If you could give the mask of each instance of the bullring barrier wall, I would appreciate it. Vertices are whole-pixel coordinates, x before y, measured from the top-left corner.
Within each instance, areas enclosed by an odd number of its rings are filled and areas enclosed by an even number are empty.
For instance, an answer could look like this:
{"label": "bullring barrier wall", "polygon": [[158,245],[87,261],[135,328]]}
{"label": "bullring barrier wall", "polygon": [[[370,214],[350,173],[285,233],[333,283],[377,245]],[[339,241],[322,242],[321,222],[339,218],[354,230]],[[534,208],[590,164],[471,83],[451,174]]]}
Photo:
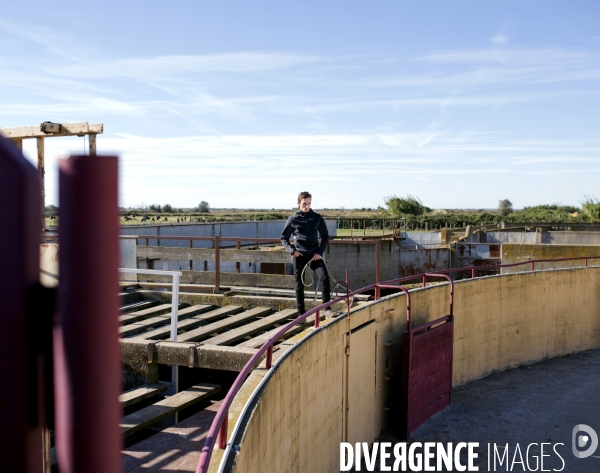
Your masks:
{"label": "bullring barrier wall", "polygon": [[[224,471],[243,472],[251,471],[328,472],[339,471],[339,442],[372,442],[386,425],[390,410],[399,405],[400,397],[399,387],[403,333],[406,327],[406,300],[404,295],[393,295],[352,311],[350,319],[342,317],[296,337],[298,343],[280,355],[271,371],[256,369],[245,383],[229,412],[229,430],[233,438],[227,451],[215,450],[210,470],[217,472],[221,458]],[[500,370],[526,363],[600,347],[600,268],[578,268],[494,276],[460,281],[455,284],[455,332],[453,374],[453,385],[457,386]],[[411,291],[413,326],[418,326],[448,313],[449,284],[441,284]]]}

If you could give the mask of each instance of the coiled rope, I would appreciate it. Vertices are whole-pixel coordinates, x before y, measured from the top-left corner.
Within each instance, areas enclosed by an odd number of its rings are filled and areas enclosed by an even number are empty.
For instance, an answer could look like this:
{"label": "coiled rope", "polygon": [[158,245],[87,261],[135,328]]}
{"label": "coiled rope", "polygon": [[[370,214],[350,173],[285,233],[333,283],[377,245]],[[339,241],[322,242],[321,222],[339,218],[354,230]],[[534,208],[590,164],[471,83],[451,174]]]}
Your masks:
{"label": "coiled rope", "polygon": [[[322,255],[321,259],[330,278],[334,283],[334,290],[337,296],[339,297],[337,290],[339,288],[343,289],[346,293],[350,291],[344,282],[338,282],[335,278],[332,273],[329,269],[326,260]],[[311,279],[308,283],[305,279],[306,271],[311,265],[312,261],[319,261],[311,259],[304,267],[301,273],[301,280],[302,284],[306,287],[313,286],[314,282],[314,278],[309,274]],[[314,293],[313,302],[316,302],[316,300],[318,289],[318,282],[317,287]],[[322,289],[321,292],[322,295]]]}

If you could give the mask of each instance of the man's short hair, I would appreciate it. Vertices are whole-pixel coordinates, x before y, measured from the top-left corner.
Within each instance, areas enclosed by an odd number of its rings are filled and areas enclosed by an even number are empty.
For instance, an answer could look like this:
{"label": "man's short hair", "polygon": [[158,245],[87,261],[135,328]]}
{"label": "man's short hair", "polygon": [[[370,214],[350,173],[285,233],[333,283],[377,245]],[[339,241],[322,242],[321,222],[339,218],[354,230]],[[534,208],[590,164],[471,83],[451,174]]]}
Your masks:
{"label": "man's short hair", "polygon": [[310,193],[306,191],[302,192],[298,195],[298,203],[299,203],[304,199],[311,198],[312,200],[312,197]]}

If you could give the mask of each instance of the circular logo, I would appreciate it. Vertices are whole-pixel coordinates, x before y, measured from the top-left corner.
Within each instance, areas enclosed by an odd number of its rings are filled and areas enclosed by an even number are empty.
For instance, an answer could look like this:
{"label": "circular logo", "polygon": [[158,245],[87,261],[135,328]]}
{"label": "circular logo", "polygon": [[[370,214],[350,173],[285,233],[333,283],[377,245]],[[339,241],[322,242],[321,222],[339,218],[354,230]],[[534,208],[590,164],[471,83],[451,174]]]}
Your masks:
{"label": "circular logo", "polygon": [[[573,427],[572,438],[572,448],[574,456],[578,458],[586,458],[594,454],[598,446],[598,437],[594,429],[584,424],[580,424]],[[586,450],[580,451],[579,448],[583,448],[588,446]],[[577,435],[580,433],[584,433],[584,435]]]}

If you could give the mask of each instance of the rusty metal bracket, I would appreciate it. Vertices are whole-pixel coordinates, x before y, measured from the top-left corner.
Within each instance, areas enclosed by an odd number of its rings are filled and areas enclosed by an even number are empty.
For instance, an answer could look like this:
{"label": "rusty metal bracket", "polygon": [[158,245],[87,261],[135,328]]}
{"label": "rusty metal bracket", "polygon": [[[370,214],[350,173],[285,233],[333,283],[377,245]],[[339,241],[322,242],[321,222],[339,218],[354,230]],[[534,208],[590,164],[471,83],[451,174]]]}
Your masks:
{"label": "rusty metal bracket", "polygon": [[149,342],[147,346],[148,364],[152,364],[154,361],[153,362],[154,354],[154,349],[155,345],[159,342],[153,341],[151,342]]}
{"label": "rusty metal bracket", "polygon": [[189,347],[189,361],[188,366],[189,368],[193,368],[195,367],[196,355],[195,357],[197,344]]}

